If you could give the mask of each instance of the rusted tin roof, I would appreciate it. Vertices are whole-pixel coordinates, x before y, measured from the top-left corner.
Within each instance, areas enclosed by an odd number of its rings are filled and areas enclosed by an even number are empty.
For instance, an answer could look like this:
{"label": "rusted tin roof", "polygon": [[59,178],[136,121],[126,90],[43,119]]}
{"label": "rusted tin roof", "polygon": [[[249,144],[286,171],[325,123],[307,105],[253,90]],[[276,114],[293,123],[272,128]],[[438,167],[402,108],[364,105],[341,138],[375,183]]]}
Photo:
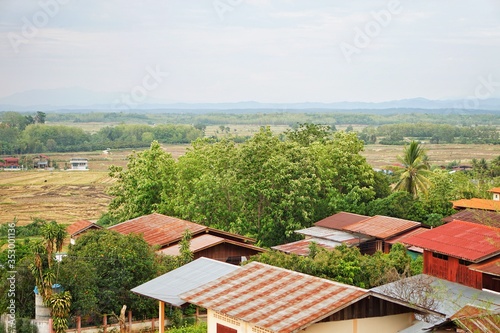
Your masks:
{"label": "rusted tin roof", "polygon": [[495,193],[500,193],[500,187],[497,187],[493,188],[489,190],[488,191],[488,192]]}
{"label": "rusted tin roof", "polygon": [[330,216],[319,221],[313,224],[316,226],[328,228],[342,230],[344,227],[370,218],[369,216],[360,215],[352,213],[346,212],[340,212]]}
{"label": "rusted tin roof", "polygon": [[489,260],[487,260],[481,263],[469,265],[468,267],[469,269],[492,275],[499,276],[500,276],[500,257],[496,257]]}
{"label": "rusted tin roof", "polygon": [[89,220],[80,220],[75,222],[67,227],[67,232],[70,236],[71,237],[84,231],[88,229],[102,229],[102,227]]}
{"label": "rusted tin roof", "polygon": [[455,220],[451,222],[427,231],[423,233],[406,238],[404,243],[420,247],[429,251],[435,252],[466,260],[477,263],[494,256],[500,253],[500,229],[469,222]]}
{"label": "rusted tin roof", "polygon": [[398,218],[377,215],[357,223],[342,228],[345,230],[362,234],[374,237],[381,239],[385,239],[396,236],[403,233],[416,228],[420,226],[422,223]]}
{"label": "rusted tin roof", "polygon": [[490,200],[492,199],[485,199],[474,198],[470,199],[461,199],[456,201],[452,201],[454,209],[480,209],[494,211],[500,211],[500,201]]}
{"label": "rusted tin roof", "polygon": [[292,254],[296,254],[301,256],[305,256],[309,255],[309,248],[312,242],[316,243],[318,246],[327,250],[333,250],[336,246],[340,246],[342,243],[337,242],[323,239],[313,238],[309,238],[302,240],[272,247],[272,249],[286,253]]}
{"label": "rusted tin roof", "polygon": [[189,230],[193,236],[196,234],[206,231],[208,228],[202,225],[172,217],[156,213],[143,216],[132,219],[107,228],[125,235],[133,233],[143,235],[144,239],[148,244],[153,245],[165,246],[171,243],[175,243],[182,239],[183,234],[187,230]]}
{"label": "rusted tin roof", "polygon": [[385,242],[391,244],[400,243],[405,244],[404,240],[409,237],[411,236],[420,234],[429,230],[428,228],[418,227],[418,228],[411,230],[408,232],[406,232],[395,237],[387,239]]}
{"label": "rusted tin roof", "polygon": [[[266,251],[264,249],[253,245],[235,241],[212,235],[208,234],[202,234],[191,239],[190,244],[190,251],[195,253],[214,246],[225,243],[233,244],[233,245],[254,250],[258,252]],[[163,249],[157,251],[166,255],[176,256],[180,254],[180,244],[176,244]]]}
{"label": "rusted tin roof", "polygon": [[496,332],[500,332],[500,310],[493,311],[489,309],[482,308],[470,305],[466,305],[450,318],[452,320],[461,328],[467,330],[468,332],[487,333]]}
{"label": "rusted tin roof", "polygon": [[459,212],[450,216],[443,218],[443,222],[447,223],[456,220],[477,223],[490,226],[500,227],[500,212],[494,211],[483,210],[475,209],[466,209]]}
{"label": "rusted tin roof", "polygon": [[183,300],[228,316],[277,333],[290,333],[299,331],[368,295],[367,290],[291,271],[257,262],[253,262],[240,269],[234,271],[216,280],[181,295]]}

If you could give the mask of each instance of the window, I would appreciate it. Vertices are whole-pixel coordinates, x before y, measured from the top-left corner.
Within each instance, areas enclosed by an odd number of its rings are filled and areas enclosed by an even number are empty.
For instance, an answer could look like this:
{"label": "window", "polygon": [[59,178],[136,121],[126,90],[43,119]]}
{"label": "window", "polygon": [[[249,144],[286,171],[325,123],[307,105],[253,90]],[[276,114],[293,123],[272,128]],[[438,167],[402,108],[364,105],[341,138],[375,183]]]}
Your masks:
{"label": "window", "polygon": [[461,265],[468,266],[472,263],[471,262],[461,259],[459,259],[459,264]]}
{"label": "window", "polygon": [[433,252],[433,257],[436,258],[443,260],[448,260],[448,257],[449,256],[445,255],[439,253]]}

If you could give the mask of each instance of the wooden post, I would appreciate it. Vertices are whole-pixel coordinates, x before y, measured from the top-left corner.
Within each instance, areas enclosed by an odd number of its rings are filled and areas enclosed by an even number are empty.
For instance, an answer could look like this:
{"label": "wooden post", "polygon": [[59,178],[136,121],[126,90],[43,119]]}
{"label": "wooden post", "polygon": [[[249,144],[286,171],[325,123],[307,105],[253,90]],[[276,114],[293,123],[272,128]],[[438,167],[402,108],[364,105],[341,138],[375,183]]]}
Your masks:
{"label": "wooden post", "polygon": [[81,316],[77,316],[76,321],[76,323],[77,333],[81,333]]}
{"label": "wooden post", "polygon": [[107,316],[108,315],[104,314],[103,319],[103,333],[107,333]]}
{"label": "wooden post", "polygon": [[[159,301],[159,328],[158,332],[160,333],[164,333],[165,321],[165,304],[163,301]],[[153,329],[154,331],[154,328]]]}
{"label": "wooden post", "polygon": [[199,321],[199,308],[200,307],[196,306],[195,321],[197,324]]}
{"label": "wooden post", "polygon": [[132,330],[132,312],[130,309],[128,312],[128,331],[131,332]]}
{"label": "wooden post", "polygon": [[53,319],[51,318],[49,318],[48,325],[49,325],[48,329],[49,333],[53,333]]}
{"label": "wooden post", "polygon": [[155,329],[155,318],[152,318],[152,330],[154,333]]}

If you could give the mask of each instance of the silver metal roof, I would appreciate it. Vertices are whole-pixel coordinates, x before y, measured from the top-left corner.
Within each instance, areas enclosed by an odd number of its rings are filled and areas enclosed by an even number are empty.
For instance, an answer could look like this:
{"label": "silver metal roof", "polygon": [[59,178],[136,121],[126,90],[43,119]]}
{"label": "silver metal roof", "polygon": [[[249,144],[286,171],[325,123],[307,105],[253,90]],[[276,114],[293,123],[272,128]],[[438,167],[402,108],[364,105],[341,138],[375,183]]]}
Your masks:
{"label": "silver metal roof", "polygon": [[141,295],[165,302],[175,306],[180,306],[187,302],[179,298],[179,295],[193,289],[212,281],[233,271],[241,267],[203,257],[195,260],[183,266],[160,276],[130,290],[137,294]]}
{"label": "silver metal roof", "polygon": [[339,243],[348,243],[346,244],[359,243],[364,242],[371,239],[371,237],[364,235],[353,233],[322,227],[313,226],[311,227],[295,231],[296,233],[300,234],[317,239],[323,239]]}

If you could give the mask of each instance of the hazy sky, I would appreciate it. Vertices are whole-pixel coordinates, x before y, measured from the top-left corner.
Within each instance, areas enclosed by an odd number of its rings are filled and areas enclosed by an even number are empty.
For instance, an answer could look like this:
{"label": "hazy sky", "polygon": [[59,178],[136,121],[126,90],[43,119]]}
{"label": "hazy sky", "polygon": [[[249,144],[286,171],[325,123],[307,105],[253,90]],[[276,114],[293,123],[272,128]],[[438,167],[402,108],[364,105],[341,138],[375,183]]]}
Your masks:
{"label": "hazy sky", "polygon": [[418,97],[437,99],[461,98],[477,95],[500,98],[500,0],[463,1],[459,0],[405,0],[397,1],[359,0],[353,1],[317,0],[176,0],[139,1],[125,0],[0,0],[0,97],[27,90],[78,87],[97,91],[146,93],[151,97],[172,102],[232,102],[237,101],[290,102],[380,101]]}

